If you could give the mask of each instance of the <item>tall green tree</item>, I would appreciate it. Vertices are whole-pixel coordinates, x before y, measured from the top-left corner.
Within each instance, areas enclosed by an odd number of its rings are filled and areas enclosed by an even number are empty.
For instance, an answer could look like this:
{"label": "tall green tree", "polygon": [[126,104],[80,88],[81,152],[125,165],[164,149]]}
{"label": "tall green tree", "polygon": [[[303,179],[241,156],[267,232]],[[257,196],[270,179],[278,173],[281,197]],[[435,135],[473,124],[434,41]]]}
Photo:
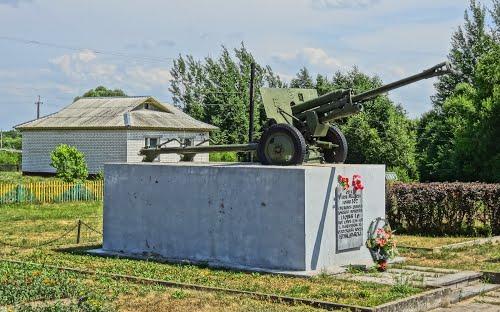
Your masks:
{"label": "tall green tree", "polygon": [[[173,78],[170,89],[173,95],[174,105],[181,107],[185,112],[195,118],[219,127],[221,131],[215,132],[212,136],[212,140],[219,144],[243,143],[248,141],[249,116],[249,100],[250,68],[255,59],[242,43],[240,47],[233,50],[233,55],[226,47],[222,47],[221,53],[217,58],[207,57],[202,60],[197,60],[190,56],[179,56],[174,62],[171,72]],[[263,66],[256,64],[255,85],[255,138],[259,137],[259,130],[265,121],[265,114],[262,100],[258,91],[261,86],[281,87],[285,85],[269,66]]]}
{"label": "tall green tree", "polygon": [[438,81],[435,85],[437,91],[433,99],[433,104],[438,111],[444,102],[451,94],[459,83],[472,83],[478,59],[486,52],[489,46],[490,37],[487,32],[486,23],[486,8],[480,3],[475,0],[471,0],[468,9],[464,13],[464,22],[463,26],[459,26],[456,32],[452,35],[451,42],[452,47],[448,55],[448,60],[453,67],[454,73],[438,77]]}
{"label": "tall green tree", "polygon": [[[491,85],[493,77],[484,82],[479,77],[484,75],[484,62],[491,58],[484,57],[490,55],[498,44],[498,38],[492,35],[498,27],[499,15],[499,0],[494,0],[494,10],[487,10],[481,3],[471,0],[468,10],[465,11],[463,27],[459,27],[452,37],[452,47],[448,58],[456,72],[442,77],[436,85],[437,92],[434,98],[434,108],[420,119],[417,135],[417,147],[419,170],[422,180],[427,181],[452,181],[456,180],[467,181],[492,181],[491,177],[479,173],[485,161],[484,155],[490,155],[487,151],[483,150],[480,158],[478,152],[483,148],[476,143],[484,141],[488,137],[487,133],[483,133],[479,137],[479,130],[487,121],[481,117],[489,110],[488,105],[483,105],[481,100],[490,96],[478,91],[483,88],[479,83]],[[491,13],[494,26],[490,33],[485,22],[487,18],[486,11]],[[495,68],[490,60],[488,67]]]}
{"label": "tall green tree", "polygon": [[290,85],[291,88],[304,88],[308,89],[315,88],[315,84],[312,77],[307,69],[308,68],[303,67],[296,76],[296,77],[291,80]]}

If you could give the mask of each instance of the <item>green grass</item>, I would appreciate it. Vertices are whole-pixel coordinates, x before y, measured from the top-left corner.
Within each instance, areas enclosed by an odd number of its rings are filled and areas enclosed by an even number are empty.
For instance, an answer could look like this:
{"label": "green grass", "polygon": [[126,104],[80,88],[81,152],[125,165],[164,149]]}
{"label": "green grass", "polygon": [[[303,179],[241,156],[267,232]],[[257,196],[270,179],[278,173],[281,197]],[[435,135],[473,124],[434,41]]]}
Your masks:
{"label": "green grass", "polygon": [[[103,207],[102,202],[85,202],[71,203],[50,204],[22,204],[0,205],[0,247],[2,247],[1,241],[16,245],[31,246],[36,246],[59,237],[70,229],[74,227],[79,219],[100,232],[102,232],[102,217]],[[100,242],[102,238],[100,234],[94,232],[83,226],[81,232],[81,242]],[[53,244],[67,244],[76,242],[76,229],[68,236]],[[8,248],[4,246],[0,251],[6,252]]]}
{"label": "green grass", "polygon": [[172,281],[181,283],[194,284],[267,293],[300,298],[313,299],[353,305],[374,306],[422,292],[422,289],[414,288],[403,290],[395,286],[341,280],[326,275],[310,278],[291,278],[278,275],[255,274],[211,269],[190,265],[179,265],[165,264],[147,261],[141,261],[112,258],[101,258],[85,254],[85,250],[90,247],[72,249],[70,254],[45,250],[14,254],[10,256],[21,260],[54,265],[93,270],[103,273],[109,273],[130,275]]}
{"label": "green grass", "polygon": [[[63,266],[97,271],[103,273],[117,273],[177,282],[243,290],[319,300],[353,305],[374,306],[422,292],[423,289],[341,280],[324,274],[313,278],[292,278],[276,275],[256,274],[210,269],[205,266],[163,264],[149,261],[140,261],[112,258],[103,258],[89,255],[84,252],[90,247],[79,247],[62,252],[45,247],[41,248],[21,249],[1,246],[2,257],[49,265]],[[0,207],[0,237],[11,242],[31,244],[58,236],[80,219],[100,229],[102,220],[102,203],[95,202],[34,205],[15,204]],[[237,300],[238,304],[220,304],[228,301],[229,296],[225,294],[207,299],[222,310],[227,306],[233,307],[229,311],[244,311],[243,307],[256,311],[261,310],[261,303],[254,301]],[[192,302],[189,304],[201,304],[203,296],[198,292],[176,290],[179,292],[169,292],[167,297],[156,294],[170,302]],[[119,297],[112,298],[117,305],[130,306],[130,301]],[[108,287],[115,281],[101,276],[98,282]],[[76,236],[75,232],[60,243],[74,243]],[[141,301],[132,310],[148,305],[146,301]],[[89,241],[99,241],[100,236],[95,236]],[[195,308],[188,304],[185,309]],[[275,308],[275,304],[269,303],[271,307]]]}
{"label": "green grass", "polygon": [[44,268],[39,266],[15,264],[4,262],[0,262],[0,306],[4,306],[7,310],[26,311],[105,311],[106,304],[97,296],[91,290],[89,283],[76,274],[56,269]]}
{"label": "green grass", "polygon": [[464,247],[453,249],[444,249],[438,252],[423,251],[419,250],[403,249],[400,250],[401,255],[406,257],[406,263],[410,265],[434,267],[443,268],[463,270],[488,271],[500,272],[500,244],[487,243],[487,244]]}
{"label": "green grass", "polygon": [[397,235],[397,243],[399,246],[414,247],[421,247],[428,248],[439,247],[452,244],[459,243],[467,241],[471,241],[479,238],[474,237],[429,237],[419,236],[401,235]]}

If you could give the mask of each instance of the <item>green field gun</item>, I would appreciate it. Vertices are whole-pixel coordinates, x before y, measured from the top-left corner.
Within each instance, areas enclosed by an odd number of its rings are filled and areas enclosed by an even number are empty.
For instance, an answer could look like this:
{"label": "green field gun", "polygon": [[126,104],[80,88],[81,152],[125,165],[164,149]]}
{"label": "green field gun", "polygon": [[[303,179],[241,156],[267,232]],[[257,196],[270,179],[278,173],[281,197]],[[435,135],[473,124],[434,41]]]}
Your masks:
{"label": "green field gun", "polygon": [[229,145],[205,145],[189,146],[180,142],[180,147],[165,147],[164,144],[155,148],[142,148],[139,154],[144,156],[144,161],[152,161],[162,154],[180,154],[183,161],[192,161],[195,155],[199,153],[224,152],[231,151],[235,152],[256,151],[259,161],[266,165],[299,165],[303,163],[343,163],[347,156],[348,146],[344,134],[332,123],[336,120],[361,112],[363,108],[362,103],[390,91],[421,80],[443,75],[452,72],[449,63],[443,62],[420,73],[359,94],[354,94],[352,89],[334,91],[318,97],[316,89],[270,88],[260,88],[267,119],[263,129],[262,135],[258,141],[245,144]]}

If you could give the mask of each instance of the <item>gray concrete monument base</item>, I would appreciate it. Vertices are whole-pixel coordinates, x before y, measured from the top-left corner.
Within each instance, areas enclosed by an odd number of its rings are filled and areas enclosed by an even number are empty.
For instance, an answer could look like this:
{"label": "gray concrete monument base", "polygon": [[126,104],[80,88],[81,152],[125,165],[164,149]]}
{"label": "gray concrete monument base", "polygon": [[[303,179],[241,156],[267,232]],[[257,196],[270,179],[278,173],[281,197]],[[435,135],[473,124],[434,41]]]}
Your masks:
{"label": "gray concrete monument base", "polygon": [[[163,163],[118,163],[105,165],[104,220],[102,250],[94,250],[97,254],[120,255],[143,258],[151,256],[176,262],[187,260],[197,262],[206,262],[213,266],[224,266],[232,268],[261,270],[271,272],[302,272],[312,276],[314,272],[337,272],[341,266],[354,265],[365,265],[371,262],[371,256],[365,245],[369,223],[376,218],[385,216],[385,167],[381,165],[317,165],[282,167],[256,164],[186,163],[167,164]],[[361,175],[364,190],[343,190],[338,181],[338,176],[348,177],[351,184],[353,175]]]}

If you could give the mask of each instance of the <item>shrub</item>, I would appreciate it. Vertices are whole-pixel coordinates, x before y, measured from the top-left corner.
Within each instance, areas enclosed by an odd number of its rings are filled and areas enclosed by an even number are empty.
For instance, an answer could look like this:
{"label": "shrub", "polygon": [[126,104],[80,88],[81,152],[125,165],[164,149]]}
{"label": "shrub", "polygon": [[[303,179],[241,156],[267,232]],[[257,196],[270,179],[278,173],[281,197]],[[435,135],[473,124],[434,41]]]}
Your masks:
{"label": "shrub", "polygon": [[21,164],[22,154],[20,153],[16,153],[4,151],[0,151],[0,164],[4,164],[19,165]]}
{"label": "shrub", "polygon": [[210,153],[209,156],[209,160],[212,162],[236,162],[238,161],[238,157],[236,152],[218,152],[216,153]]}
{"label": "shrub", "polygon": [[52,161],[50,165],[56,168],[57,176],[67,182],[73,182],[77,180],[85,180],[88,175],[87,167],[84,158],[84,154],[80,152],[74,147],[64,144],[60,144],[51,154],[51,159]]}
{"label": "shrub", "polygon": [[399,232],[407,232],[413,234],[436,235],[465,235],[470,236],[500,234],[500,184],[474,183],[409,183],[387,182],[386,187],[386,212],[388,220]]}

